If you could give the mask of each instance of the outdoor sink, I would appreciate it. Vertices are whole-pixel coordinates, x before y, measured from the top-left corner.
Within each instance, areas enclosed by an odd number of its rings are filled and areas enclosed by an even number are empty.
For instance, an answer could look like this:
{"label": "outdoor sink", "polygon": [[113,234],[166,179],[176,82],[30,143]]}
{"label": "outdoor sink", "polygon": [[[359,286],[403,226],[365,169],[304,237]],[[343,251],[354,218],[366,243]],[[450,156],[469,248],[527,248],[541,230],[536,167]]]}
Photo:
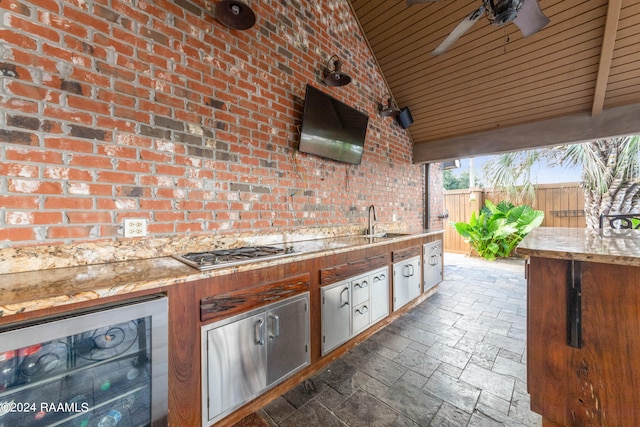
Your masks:
{"label": "outdoor sink", "polygon": [[378,234],[375,234],[369,237],[378,238],[394,238],[407,236],[411,235],[408,233],[382,233]]}

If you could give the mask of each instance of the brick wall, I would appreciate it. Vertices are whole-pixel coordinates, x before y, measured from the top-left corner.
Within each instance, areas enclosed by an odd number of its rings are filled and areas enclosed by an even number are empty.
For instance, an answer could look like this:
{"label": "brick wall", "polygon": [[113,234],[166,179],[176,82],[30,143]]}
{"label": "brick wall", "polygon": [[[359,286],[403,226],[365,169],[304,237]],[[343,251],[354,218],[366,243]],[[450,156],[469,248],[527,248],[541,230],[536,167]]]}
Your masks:
{"label": "brick wall", "polygon": [[[388,91],[346,0],[302,1],[250,1],[258,22],[248,31],[229,30],[209,15],[216,2],[154,1],[3,0],[0,7],[0,247],[119,239],[125,217],[147,218],[150,236],[159,236],[352,224],[366,222],[366,206],[375,203],[380,221],[403,220],[412,228],[422,228],[424,179],[421,166],[411,164],[411,143],[407,132],[390,119],[377,116],[377,102]],[[348,165],[296,152],[305,87],[308,83],[369,114],[370,120],[362,165]],[[351,86],[327,88],[319,80],[324,63],[335,53],[344,61],[343,69],[355,77]]]}

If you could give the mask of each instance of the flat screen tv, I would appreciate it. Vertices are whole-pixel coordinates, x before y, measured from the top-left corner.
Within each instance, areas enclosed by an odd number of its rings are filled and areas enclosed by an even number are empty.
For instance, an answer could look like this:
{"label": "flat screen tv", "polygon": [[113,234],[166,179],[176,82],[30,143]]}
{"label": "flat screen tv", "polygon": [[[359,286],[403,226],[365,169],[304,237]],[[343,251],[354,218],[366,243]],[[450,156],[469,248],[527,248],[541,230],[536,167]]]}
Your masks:
{"label": "flat screen tv", "polygon": [[339,161],[355,164],[360,164],[362,157],[368,123],[368,115],[361,112],[326,94],[310,85],[307,85],[305,97],[299,151]]}

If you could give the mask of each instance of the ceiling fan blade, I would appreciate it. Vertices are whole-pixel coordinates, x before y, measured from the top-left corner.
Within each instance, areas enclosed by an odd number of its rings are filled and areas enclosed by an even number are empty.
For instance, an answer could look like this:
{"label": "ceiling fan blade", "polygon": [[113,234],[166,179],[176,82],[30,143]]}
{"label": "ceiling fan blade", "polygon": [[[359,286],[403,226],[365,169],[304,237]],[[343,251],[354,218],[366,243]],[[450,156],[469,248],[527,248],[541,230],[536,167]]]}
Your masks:
{"label": "ceiling fan blade", "polygon": [[522,7],[516,18],[512,21],[521,31],[524,37],[527,37],[539,31],[547,25],[550,21],[543,13],[539,5],[537,0],[524,0]]}
{"label": "ceiling fan blade", "polygon": [[471,28],[476,21],[480,19],[485,10],[484,6],[480,6],[478,9],[473,12],[464,20],[457,25],[453,30],[443,41],[432,53],[433,57],[439,55],[445,52],[452,45],[464,34]]}

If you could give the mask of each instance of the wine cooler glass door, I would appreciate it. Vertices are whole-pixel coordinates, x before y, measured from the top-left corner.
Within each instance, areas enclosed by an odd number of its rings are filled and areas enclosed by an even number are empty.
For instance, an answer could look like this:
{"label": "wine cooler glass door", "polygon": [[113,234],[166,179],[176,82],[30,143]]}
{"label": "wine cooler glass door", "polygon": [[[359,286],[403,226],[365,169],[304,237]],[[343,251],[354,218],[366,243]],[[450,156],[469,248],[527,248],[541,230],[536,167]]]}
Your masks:
{"label": "wine cooler glass door", "polygon": [[63,318],[49,319],[45,322],[13,325],[11,329],[0,330],[0,427],[19,426],[80,426],[117,427],[166,425],[167,377],[167,298],[156,297],[103,308],[97,311],[74,312]]}

